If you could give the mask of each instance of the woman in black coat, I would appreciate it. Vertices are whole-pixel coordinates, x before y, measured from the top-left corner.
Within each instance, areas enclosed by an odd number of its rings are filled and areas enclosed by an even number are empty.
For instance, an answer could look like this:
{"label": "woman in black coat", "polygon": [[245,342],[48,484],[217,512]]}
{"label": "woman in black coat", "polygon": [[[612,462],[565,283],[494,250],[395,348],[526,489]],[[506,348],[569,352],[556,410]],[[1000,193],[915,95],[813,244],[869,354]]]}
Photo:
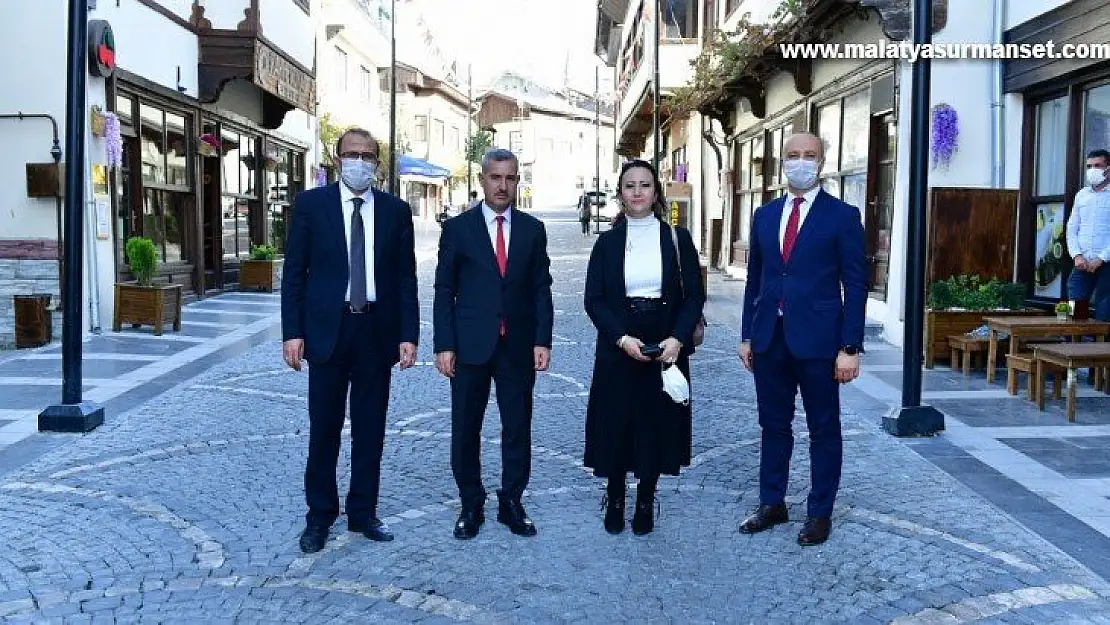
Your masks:
{"label": "woman in black coat", "polygon": [[[660,474],[677,475],[681,466],[689,466],[691,450],[691,406],[676,403],[663,391],[662,368],[676,365],[689,381],[689,357],[694,351],[693,334],[702,314],[704,299],[698,257],[690,233],[682,227],[672,228],[662,220],[662,186],[651,164],[638,160],[625,163],[618,182],[622,211],[611,229],[600,235],[593,249],[588,267],[584,297],[585,310],[599,332],[586,420],[586,444],[584,462],[599,477],[608,478],[604,527],[612,535],[624,530],[625,487],[626,475],[631,470],[639,480],[632,530],[639,536],[653,531],[653,501]],[[653,357],[651,346],[661,346],[662,353]],[[672,241],[678,239],[680,256]]]}

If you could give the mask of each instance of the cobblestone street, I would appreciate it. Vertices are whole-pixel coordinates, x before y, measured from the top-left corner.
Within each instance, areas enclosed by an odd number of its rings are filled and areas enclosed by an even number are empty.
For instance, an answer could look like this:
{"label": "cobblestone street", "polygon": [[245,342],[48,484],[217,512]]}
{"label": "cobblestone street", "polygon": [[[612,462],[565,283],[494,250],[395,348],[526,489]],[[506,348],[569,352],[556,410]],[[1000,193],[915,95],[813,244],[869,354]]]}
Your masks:
{"label": "cobblestone street", "polygon": [[[534,539],[518,538],[492,519],[495,501],[486,504],[490,519],[473,542],[451,538],[458,503],[449,464],[449,386],[431,364],[432,259],[420,263],[423,338],[416,368],[394,374],[379,512],[397,535],[392,543],[372,543],[337,521],[325,550],[306,557],[296,546],[304,515],[302,479],[307,447],[307,375],[285,369],[276,339],[226,360],[125,414],[109,414],[106,424],[89,435],[72,439],[0,478],[0,618],[22,621],[107,622],[450,622],[811,622],[897,623],[1029,622],[1110,623],[1110,585],[881,429],[877,420],[844,405],[845,466],[831,540],[823,546],[803,549],[795,543],[808,487],[808,450],[800,406],[790,494],[791,523],[751,538],[737,533],[737,522],[757,504],[759,445],[753,381],[734,356],[739,330],[710,314],[706,343],[693,360],[694,460],[679,478],[663,477],[655,532],[645,537],[605,534],[599,508],[604,484],[581,468],[584,415],[594,347],[593,328],[581,309],[584,272],[593,236],[584,239],[570,210],[538,212],[548,223],[557,315],[552,371],[537,378],[532,479],[524,502],[540,533]],[[499,417],[494,403],[487,414],[483,455],[485,482],[490,491],[500,482]],[[349,460],[345,446],[339,490],[345,493]]]}

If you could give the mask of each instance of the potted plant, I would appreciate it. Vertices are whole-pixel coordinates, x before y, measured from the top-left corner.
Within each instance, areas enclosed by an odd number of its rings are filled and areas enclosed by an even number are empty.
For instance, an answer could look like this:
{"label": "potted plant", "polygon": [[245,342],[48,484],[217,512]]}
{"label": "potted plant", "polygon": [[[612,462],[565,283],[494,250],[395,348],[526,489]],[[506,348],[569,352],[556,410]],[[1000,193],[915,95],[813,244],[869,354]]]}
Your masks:
{"label": "potted plant", "polygon": [[282,274],[283,261],[277,258],[277,251],[275,247],[267,245],[256,245],[251,248],[250,258],[242,261],[240,267],[239,283],[241,290],[258,290],[270,292],[280,289]]}
{"label": "potted plant", "polygon": [[1072,312],[1072,308],[1070,304],[1064,300],[1056,304],[1055,309],[1057,319],[1061,321],[1066,321],[1070,319]]}
{"label": "potted plant", "polygon": [[115,284],[115,304],[113,330],[119,332],[125,322],[137,328],[143,325],[152,325],[154,335],[162,335],[165,323],[172,323],[174,331],[181,331],[182,286],[177,284],[154,284],[153,280],[157,270],[157,251],[151,239],[144,237],[131,237],[126,244],[126,254],[131,271],[136,281]]}
{"label": "potted plant", "polygon": [[926,368],[933,368],[936,358],[946,358],[950,353],[947,340],[949,336],[966,334],[982,326],[984,316],[1024,316],[1042,314],[1040,310],[1027,308],[1024,304],[1025,285],[1018,283],[1009,283],[993,278],[985,281],[978,275],[960,275],[937,281],[930,285],[926,312],[924,342]]}
{"label": "potted plant", "polygon": [[198,138],[197,147],[198,154],[203,157],[219,157],[222,145],[220,139],[215,135],[211,133],[205,133]]}

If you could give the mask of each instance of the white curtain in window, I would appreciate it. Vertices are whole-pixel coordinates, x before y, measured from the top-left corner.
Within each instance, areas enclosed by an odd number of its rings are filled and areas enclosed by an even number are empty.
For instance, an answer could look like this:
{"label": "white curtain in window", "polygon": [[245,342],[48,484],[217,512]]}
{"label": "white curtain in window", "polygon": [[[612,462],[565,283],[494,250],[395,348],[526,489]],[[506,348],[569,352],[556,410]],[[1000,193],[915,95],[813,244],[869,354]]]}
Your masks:
{"label": "white curtain in window", "polygon": [[1086,100],[1083,123],[1084,145],[1083,158],[1091,151],[1097,149],[1110,150],[1110,85],[1104,85],[1085,92]]}
{"label": "white curtain in window", "polygon": [[1035,196],[1061,195],[1065,193],[1067,130],[1067,101],[1065,96],[1037,105],[1035,178],[1036,184],[1034,192]]}

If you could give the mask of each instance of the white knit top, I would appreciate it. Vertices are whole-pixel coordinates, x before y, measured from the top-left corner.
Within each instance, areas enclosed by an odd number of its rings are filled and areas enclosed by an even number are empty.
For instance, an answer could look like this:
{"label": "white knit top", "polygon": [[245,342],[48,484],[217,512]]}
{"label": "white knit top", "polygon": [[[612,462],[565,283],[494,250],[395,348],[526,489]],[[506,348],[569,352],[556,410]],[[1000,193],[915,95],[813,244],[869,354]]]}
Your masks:
{"label": "white knit top", "polygon": [[641,297],[658,298],[662,296],[662,258],[660,242],[660,222],[653,214],[643,218],[627,218],[627,241],[625,251],[625,288],[627,297]]}

